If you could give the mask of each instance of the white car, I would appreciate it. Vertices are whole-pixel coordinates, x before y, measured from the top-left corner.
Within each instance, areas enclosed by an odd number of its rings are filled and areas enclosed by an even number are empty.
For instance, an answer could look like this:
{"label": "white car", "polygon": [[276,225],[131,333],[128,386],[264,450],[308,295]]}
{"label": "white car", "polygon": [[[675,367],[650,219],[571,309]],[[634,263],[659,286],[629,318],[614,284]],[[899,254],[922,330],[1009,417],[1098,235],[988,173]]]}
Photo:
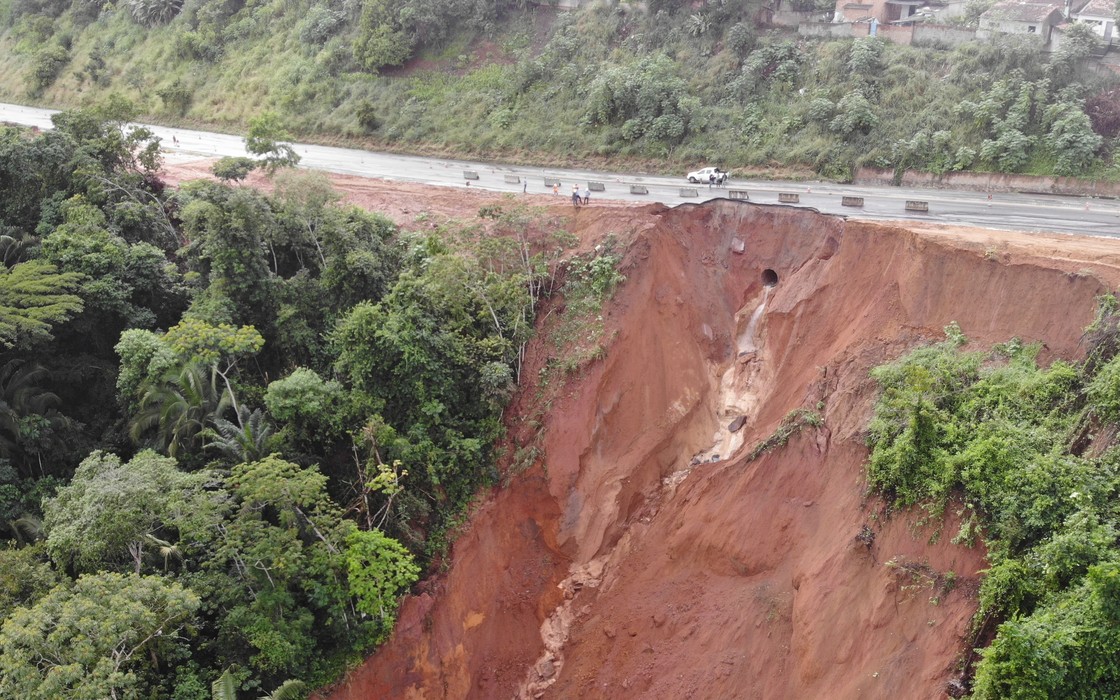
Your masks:
{"label": "white car", "polygon": [[701,183],[711,183],[711,175],[715,175],[716,182],[721,184],[729,177],[729,173],[721,170],[717,167],[707,167],[696,171],[688,173],[687,178],[689,182],[694,184]]}

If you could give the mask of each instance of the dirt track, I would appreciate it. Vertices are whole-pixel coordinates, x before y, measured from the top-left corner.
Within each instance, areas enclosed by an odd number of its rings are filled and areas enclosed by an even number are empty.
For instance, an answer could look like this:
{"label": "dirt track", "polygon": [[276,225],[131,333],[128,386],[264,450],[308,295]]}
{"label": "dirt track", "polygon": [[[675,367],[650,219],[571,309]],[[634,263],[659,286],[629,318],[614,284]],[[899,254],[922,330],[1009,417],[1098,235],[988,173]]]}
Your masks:
{"label": "dirt track", "polygon": [[[930,339],[953,320],[979,345],[1018,337],[1046,342],[1042,360],[1075,356],[1097,294],[1120,284],[1120,241],[843,221],[807,212],[721,202],[682,208],[616,206],[606,201],[574,213],[569,226],[587,245],[612,232],[626,245],[625,283],[607,310],[609,353],[557,393],[544,421],[543,459],[484,500],[455,546],[451,570],[405,601],[394,638],[328,696],[332,698],[942,698],[966,639],[983,552],[950,544],[954,522],[936,543],[908,517],[885,518],[863,487],[863,432],[875,392],[868,369]],[[415,227],[417,213],[466,218],[499,196],[334,177],[349,199]],[[787,412],[800,407],[820,412],[825,422],[749,462],[748,451],[774,432]],[[518,445],[533,441],[537,430],[524,421],[537,399],[534,387],[524,388],[506,420]],[[525,376],[535,376],[550,348],[533,347]],[[926,579],[952,571],[958,585],[945,592]],[[727,426],[742,415],[746,426],[733,434]]]}

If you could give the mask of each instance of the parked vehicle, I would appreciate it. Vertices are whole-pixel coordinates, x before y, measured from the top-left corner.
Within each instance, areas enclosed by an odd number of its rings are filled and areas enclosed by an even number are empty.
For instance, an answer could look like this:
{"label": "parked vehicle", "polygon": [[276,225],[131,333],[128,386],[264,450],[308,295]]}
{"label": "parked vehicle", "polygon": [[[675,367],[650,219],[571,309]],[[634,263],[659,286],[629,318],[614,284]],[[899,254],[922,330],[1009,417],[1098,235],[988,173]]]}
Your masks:
{"label": "parked vehicle", "polygon": [[711,175],[715,176],[714,181],[718,184],[723,184],[729,177],[729,172],[724,171],[717,167],[708,167],[688,173],[687,178],[690,183],[697,184],[710,183],[713,181]]}

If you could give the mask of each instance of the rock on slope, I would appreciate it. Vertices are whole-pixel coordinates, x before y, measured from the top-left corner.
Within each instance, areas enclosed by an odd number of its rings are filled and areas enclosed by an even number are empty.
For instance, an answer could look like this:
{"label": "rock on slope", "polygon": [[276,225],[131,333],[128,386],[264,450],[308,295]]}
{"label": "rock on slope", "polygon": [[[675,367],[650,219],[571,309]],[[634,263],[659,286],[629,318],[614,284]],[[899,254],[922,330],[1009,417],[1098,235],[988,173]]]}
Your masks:
{"label": "rock on slope", "polygon": [[[606,356],[566,386],[546,414],[542,461],[481,504],[455,545],[449,572],[404,603],[394,639],[328,695],[333,700],[365,698],[940,698],[965,648],[984,552],[950,544],[953,523],[934,544],[908,513],[887,518],[865,492],[863,431],[875,392],[868,370],[920,343],[942,338],[942,328],[953,320],[979,345],[1015,337],[1046,342],[1043,358],[1076,356],[1081,331],[1091,318],[1095,296],[1118,282],[1118,245],[1106,240],[925,228],[844,220],[801,210],[715,202],[670,210],[657,207],[584,210],[573,223],[584,239],[626,227],[625,283],[611,303],[607,323],[616,333]],[[799,407],[817,412],[825,419],[751,461],[749,453]],[[529,388],[510,412],[511,433],[527,441],[532,431],[519,419],[537,395]],[[743,415],[746,423],[734,433],[727,427]],[[957,585],[943,586],[948,571]]]}

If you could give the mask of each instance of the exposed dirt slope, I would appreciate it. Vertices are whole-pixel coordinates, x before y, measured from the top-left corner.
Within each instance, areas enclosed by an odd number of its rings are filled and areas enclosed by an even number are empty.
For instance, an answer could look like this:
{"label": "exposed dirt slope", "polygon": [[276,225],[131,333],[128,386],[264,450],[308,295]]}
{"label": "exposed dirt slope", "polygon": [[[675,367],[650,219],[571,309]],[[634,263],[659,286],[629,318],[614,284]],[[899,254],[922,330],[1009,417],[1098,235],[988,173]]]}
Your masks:
{"label": "exposed dirt slope", "polygon": [[[1076,356],[1081,329],[1090,321],[1094,296],[1120,281],[1120,245],[1101,239],[1046,237],[844,221],[797,210],[718,202],[693,207],[597,209],[579,213],[572,225],[586,238],[608,230],[627,232],[626,276],[606,321],[617,333],[606,357],[565,387],[546,414],[543,461],[485,501],[454,548],[451,570],[405,602],[394,639],[327,697],[337,700],[365,698],[942,698],[966,639],[983,552],[949,544],[953,523],[936,544],[905,515],[884,519],[865,497],[862,435],[875,391],[867,370],[922,342],[942,338],[941,328],[955,319],[968,336],[982,345],[1016,336],[1047,343],[1043,358]],[[825,425],[804,430],[751,462],[747,455],[797,407],[820,412]],[[514,434],[527,441],[530,428],[518,420],[538,396],[529,388],[508,416]],[[958,578],[950,592],[939,584],[946,571]],[[763,287],[767,269],[778,275],[775,287]],[[741,431],[726,430],[739,415],[747,418]]]}

